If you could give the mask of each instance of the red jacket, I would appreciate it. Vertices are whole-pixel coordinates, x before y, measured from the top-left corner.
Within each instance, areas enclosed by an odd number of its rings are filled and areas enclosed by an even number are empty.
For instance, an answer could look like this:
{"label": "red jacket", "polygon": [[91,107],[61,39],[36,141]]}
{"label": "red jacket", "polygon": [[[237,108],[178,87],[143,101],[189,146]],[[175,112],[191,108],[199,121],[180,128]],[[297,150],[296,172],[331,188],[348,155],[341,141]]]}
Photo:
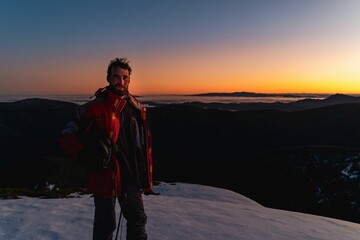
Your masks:
{"label": "red jacket", "polygon": [[[60,141],[61,146],[68,152],[70,156],[76,158],[83,147],[80,139],[82,134],[96,131],[106,135],[113,143],[117,142],[120,132],[120,113],[127,102],[132,105],[133,109],[139,112],[137,121],[142,125],[142,139],[146,140],[141,142],[142,152],[140,161],[144,164],[146,171],[139,186],[146,192],[151,192],[153,187],[152,176],[152,157],[151,134],[146,114],[146,108],[136,98],[131,95],[125,100],[107,88],[105,89],[99,89],[96,93],[96,99],[80,107],[74,120],[69,122],[67,126],[63,131]],[[116,156],[112,156],[110,167],[103,170],[89,172],[88,185],[88,189],[97,196],[110,197],[114,197],[121,192],[121,183],[119,162]]]}

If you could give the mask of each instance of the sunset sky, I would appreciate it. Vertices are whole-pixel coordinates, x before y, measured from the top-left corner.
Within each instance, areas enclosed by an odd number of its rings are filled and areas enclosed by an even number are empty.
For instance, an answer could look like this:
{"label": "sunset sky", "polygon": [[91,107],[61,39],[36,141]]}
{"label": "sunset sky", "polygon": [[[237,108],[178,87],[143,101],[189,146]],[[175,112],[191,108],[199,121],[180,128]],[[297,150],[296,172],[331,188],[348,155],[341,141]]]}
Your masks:
{"label": "sunset sky", "polygon": [[37,0],[2,0],[0,4],[0,95],[13,94],[65,94],[92,93],[97,89],[106,85],[106,71],[109,61],[116,57],[126,57],[130,60],[133,70],[130,88],[133,94],[185,94],[211,92],[228,92],[243,91],[267,93],[360,93],[360,0],[354,0],[150,0],[127,0],[86,1],[68,0],[59,1]]}

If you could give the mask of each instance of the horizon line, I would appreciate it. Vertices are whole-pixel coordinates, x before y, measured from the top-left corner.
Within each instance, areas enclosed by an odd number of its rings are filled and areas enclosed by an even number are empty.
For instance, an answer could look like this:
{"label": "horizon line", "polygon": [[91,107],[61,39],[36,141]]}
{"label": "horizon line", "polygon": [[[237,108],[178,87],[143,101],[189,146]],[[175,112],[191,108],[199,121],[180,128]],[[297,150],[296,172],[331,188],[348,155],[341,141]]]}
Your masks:
{"label": "horizon line", "polygon": [[[272,95],[287,95],[291,94],[298,95],[306,95],[304,94],[313,95],[334,95],[338,94],[349,95],[360,95],[360,92],[351,92],[353,93],[345,92],[334,92],[330,93],[316,92],[262,92],[242,91],[238,91],[224,92],[218,91],[220,92],[212,92],[190,93],[143,93],[145,94],[131,93],[131,94],[136,96],[157,95],[164,95],[185,96],[191,96],[205,94],[224,94],[245,93],[255,94]],[[82,95],[87,95],[91,96],[95,94],[93,93],[14,93],[4,93],[6,94],[0,93],[0,97],[3,96],[61,96]]]}

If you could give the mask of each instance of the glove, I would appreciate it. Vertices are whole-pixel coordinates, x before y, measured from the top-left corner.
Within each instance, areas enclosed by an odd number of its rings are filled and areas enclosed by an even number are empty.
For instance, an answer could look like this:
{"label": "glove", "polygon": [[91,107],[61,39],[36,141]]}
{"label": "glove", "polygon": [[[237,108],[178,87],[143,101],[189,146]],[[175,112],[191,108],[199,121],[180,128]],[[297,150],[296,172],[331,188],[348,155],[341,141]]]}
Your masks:
{"label": "glove", "polygon": [[91,171],[95,171],[107,168],[111,159],[112,155],[112,148],[113,144],[112,144],[111,140],[106,137],[93,134],[87,134],[82,137],[82,141],[83,147],[78,154],[77,158],[80,165]]}

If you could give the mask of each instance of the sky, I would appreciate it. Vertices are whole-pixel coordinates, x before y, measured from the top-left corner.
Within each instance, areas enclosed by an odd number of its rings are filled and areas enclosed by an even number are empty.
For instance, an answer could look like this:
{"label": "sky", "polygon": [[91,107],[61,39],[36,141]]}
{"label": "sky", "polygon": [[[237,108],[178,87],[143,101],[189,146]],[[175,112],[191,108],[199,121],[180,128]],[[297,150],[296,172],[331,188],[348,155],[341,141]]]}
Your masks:
{"label": "sky", "polygon": [[[146,226],[149,238],[153,240],[217,240],[221,239],[234,240],[252,240],[256,239],[277,240],[324,240],[335,239],[358,240],[360,232],[359,224],[318,216],[274,209],[264,207],[249,199],[232,191],[206,186],[180,183],[172,184],[163,183],[154,189],[161,194],[157,196],[152,195],[144,197],[145,210],[148,217],[148,222]],[[41,240],[64,240],[91,239],[93,218],[94,212],[93,199],[84,194],[81,198],[43,199],[25,197],[15,200],[0,200],[0,238],[12,240],[18,239]],[[125,239],[126,220],[122,221],[119,239]],[[119,215],[120,209],[117,204],[117,220]]]}
{"label": "sky", "polygon": [[0,5],[0,95],[19,94],[91,94],[99,88],[106,86],[106,71],[110,60],[116,57],[127,57],[133,69],[130,88],[133,94],[189,94],[211,92],[233,92],[242,91],[268,93],[360,93],[360,1],[356,0],[185,0],[178,1],[160,0],[109,0],[105,1],[83,0],[43,1],[13,0],[1,0]]}

